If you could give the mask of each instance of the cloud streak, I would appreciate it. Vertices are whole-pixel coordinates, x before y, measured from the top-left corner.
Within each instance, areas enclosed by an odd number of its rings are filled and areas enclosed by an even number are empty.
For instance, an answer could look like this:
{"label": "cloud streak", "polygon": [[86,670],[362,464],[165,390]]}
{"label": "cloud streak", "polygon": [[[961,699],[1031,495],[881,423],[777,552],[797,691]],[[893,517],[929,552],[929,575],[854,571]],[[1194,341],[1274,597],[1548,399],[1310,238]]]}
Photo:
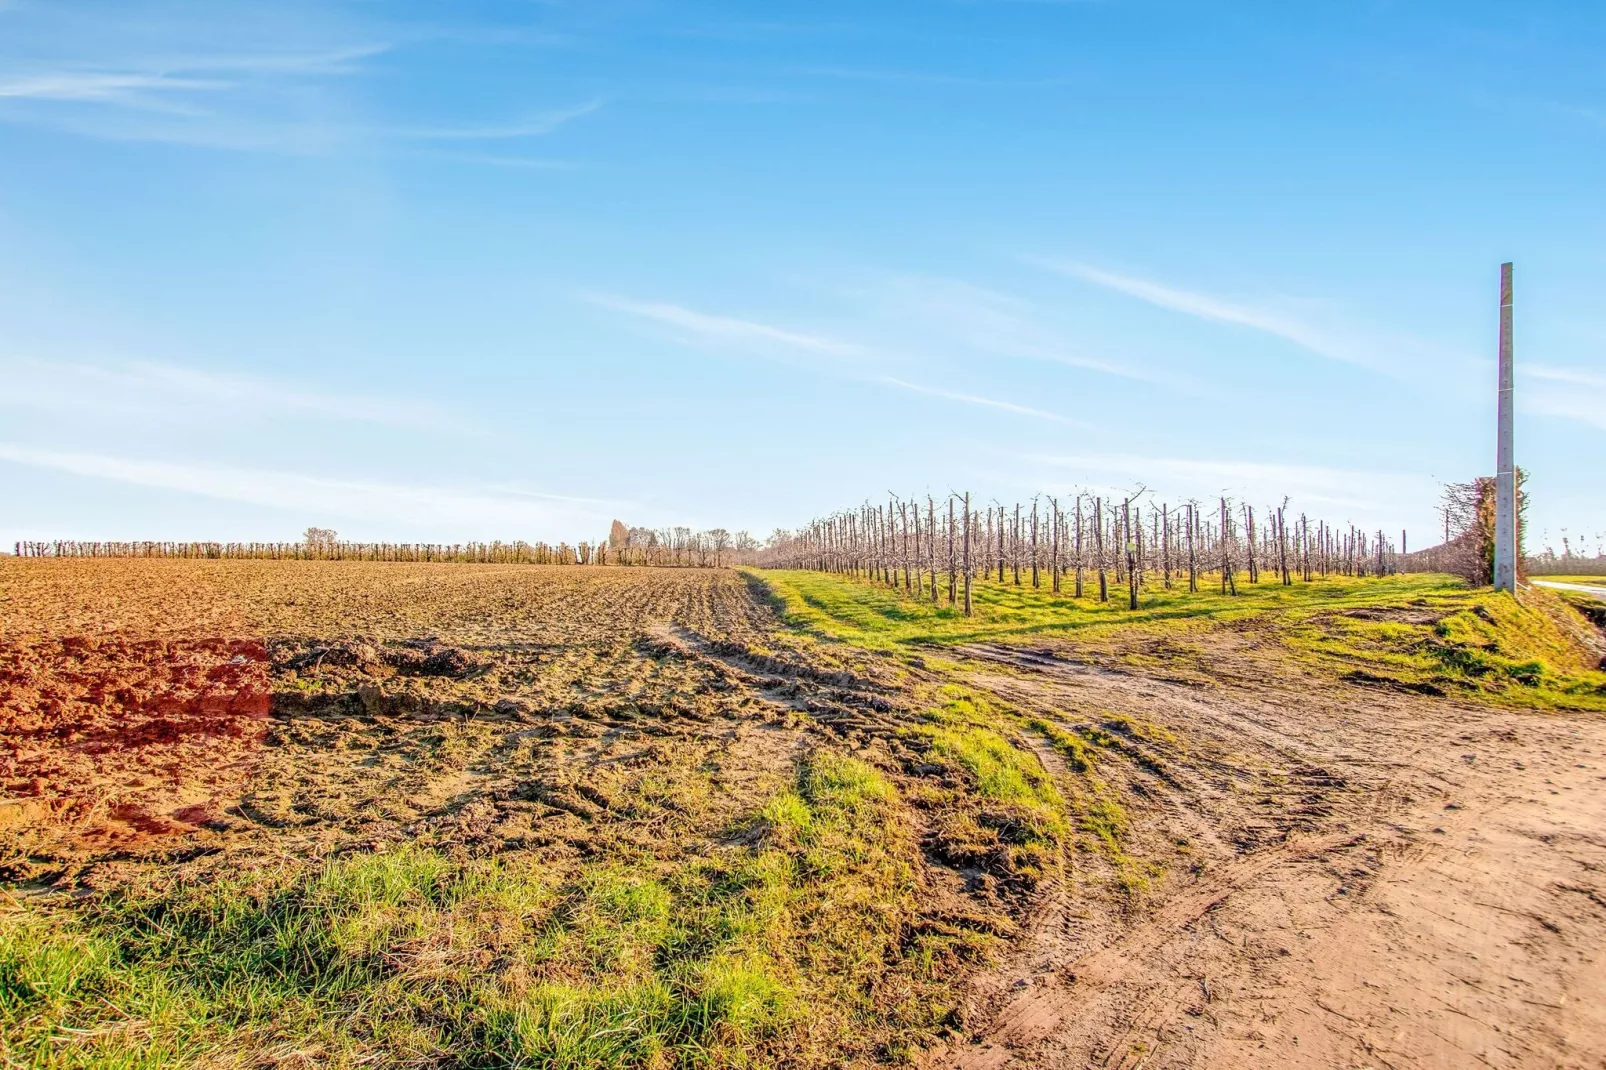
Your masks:
{"label": "cloud streak", "polygon": [[0,81],[0,98],[66,102],[91,102],[144,107],[151,103],[151,94],[173,94],[218,92],[238,88],[246,79],[277,75],[320,76],[352,74],[360,69],[354,62],[389,50],[388,44],[371,44],[328,50],[293,53],[194,55],[132,64],[121,69],[104,66],[67,64],[54,69],[16,75]]}
{"label": "cloud streak", "polygon": [[1518,364],[1519,374],[1528,387],[1518,391],[1519,404],[1529,411],[1576,421],[1606,431],[1606,374],[1588,370],[1541,364]]}
{"label": "cloud streak", "polygon": [[0,408],[25,408],[70,415],[89,415],[110,413],[161,414],[167,419],[218,420],[304,418],[334,419],[394,427],[406,430],[478,434],[471,425],[430,401],[356,393],[324,393],[287,382],[248,375],[222,374],[165,363],[141,361],[102,365],[17,359],[0,363],[6,372],[7,389],[0,393]]}
{"label": "cloud streak", "polygon": [[267,47],[257,52],[218,52],[201,43],[240,36],[228,22],[173,26],[138,21],[123,30],[130,38],[147,42],[190,39],[195,48],[129,57],[110,30],[97,25],[98,35],[72,21],[52,27],[47,17],[38,28],[40,39],[74,45],[74,52],[49,60],[29,59],[11,63],[0,49],[0,121],[42,126],[101,140],[161,143],[296,155],[321,155],[352,148],[374,151],[400,143],[503,142],[544,136],[604,106],[600,98],[503,122],[398,125],[363,121],[336,83],[375,70],[367,61],[396,47],[390,40],[317,47],[302,41],[299,21],[287,34],[299,40],[289,47]]}
{"label": "cloud streak", "polygon": [[875,294],[878,301],[889,302],[898,310],[900,323],[914,322],[939,327],[943,342],[956,341],[975,352],[993,356],[1055,364],[1178,389],[1189,389],[1184,384],[1130,364],[1087,356],[1054,330],[1034,320],[1030,306],[1014,297],[958,280],[907,275],[894,278],[889,286]]}
{"label": "cloud streak", "polygon": [[1343,342],[1314,327],[1275,311],[1231,302],[1217,297],[1168,285],[1151,280],[1111,272],[1075,261],[1033,257],[1028,261],[1050,271],[1119,293],[1158,307],[1200,319],[1243,327],[1283,339],[1324,357],[1346,363],[1370,365],[1371,361],[1354,346]]}
{"label": "cloud streak", "polygon": [[1002,400],[920,384],[889,376],[876,376],[872,381],[910,392],[957,402],[1070,425],[1088,426],[1085,422],[1072,419],[1056,413]]}
{"label": "cloud streak", "polygon": [[574,106],[516,123],[500,125],[449,127],[396,128],[377,132],[385,135],[408,139],[455,141],[509,140],[541,136],[551,133],[574,120],[598,111],[604,104],[599,98]]}
{"label": "cloud streak", "polygon": [[[611,295],[584,295],[592,303],[667,326],[702,340],[716,343],[757,344],[766,348],[779,348],[824,357],[878,359],[884,355],[860,344],[818,334],[804,332],[755,321],[705,313],[671,303],[635,301]],[[852,374],[852,378],[930,397],[1063,424],[1086,426],[1083,422],[1049,411],[1004,400],[923,384],[887,374],[860,375]]]}
{"label": "cloud streak", "polygon": [[817,355],[837,357],[855,357],[865,355],[865,350],[858,345],[826,336],[778,327],[756,321],[702,312],[672,303],[638,301],[607,294],[585,294],[584,298],[594,304],[667,326],[687,334],[714,341],[760,343]]}
{"label": "cloud streak", "polygon": [[51,450],[0,442],[0,461],[73,475],[288,511],[303,517],[356,519],[372,525],[404,524],[419,530],[450,531],[457,536],[545,539],[573,539],[602,524],[621,503],[568,498],[529,490],[471,489],[357,480],[234,466],[182,464],[93,453]]}
{"label": "cloud streak", "polygon": [[1053,469],[1072,469],[1083,479],[1094,483],[1114,477],[1110,485],[1139,481],[1175,502],[1202,495],[1207,506],[1210,498],[1225,495],[1257,503],[1276,504],[1289,495],[1296,510],[1312,507],[1346,510],[1350,519],[1395,523],[1417,512],[1421,502],[1437,498],[1437,484],[1425,477],[1400,473],[1214,458],[1150,456],[1116,453],[1088,453],[1072,455],[1017,454],[1018,459]]}

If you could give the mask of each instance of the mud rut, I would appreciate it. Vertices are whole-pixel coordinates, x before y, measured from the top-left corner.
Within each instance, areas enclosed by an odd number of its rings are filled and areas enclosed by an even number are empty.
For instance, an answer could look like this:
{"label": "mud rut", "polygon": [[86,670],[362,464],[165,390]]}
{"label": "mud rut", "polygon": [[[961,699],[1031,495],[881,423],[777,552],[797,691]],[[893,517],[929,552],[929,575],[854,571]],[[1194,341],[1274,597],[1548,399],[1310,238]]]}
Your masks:
{"label": "mud rut", "polygon": [[1175,739],[1176,746],[1126,739],[1128,787],[1146,806],[1129,808],[1150,857],[1163,856],[1166,841],[1184,848],[1157,889],[1135,906],[1101,894],[1095,866],[1046,897],[1030,934],[1005,966],[978,980],[970,1036],[933,1053],[927,1065],[961,1067],[1534,1067],[1606,1066],[1606,880],[1606,726],[1586,717],[1490,711],[1432,700],[1314,684],[1198,687],[1087,666],[1047,653],[978,647],[973,681],[1069,726],[1112,712],[1143,719]]}

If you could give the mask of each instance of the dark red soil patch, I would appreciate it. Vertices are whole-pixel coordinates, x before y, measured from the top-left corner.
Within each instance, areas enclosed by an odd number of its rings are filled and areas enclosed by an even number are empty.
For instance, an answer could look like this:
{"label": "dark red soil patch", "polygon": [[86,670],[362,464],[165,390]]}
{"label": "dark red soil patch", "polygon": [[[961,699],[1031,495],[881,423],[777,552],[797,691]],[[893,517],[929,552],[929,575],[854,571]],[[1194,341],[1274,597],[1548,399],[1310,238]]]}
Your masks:
{"label": "dark red soil patch", "polygon": [[0,640],[0,800],[27,800],[53,815],[45,828],[31,821],[31,843],[0,844],[0,853],[27,852],[45,842],[94,844],[94,850],[136,850],[152,839],[189,833],[219,811],[212,801],[220,787],[235,780],[264,735],[270,708],[267,652],[261,641],[235,638],[140,639],[113,635]]}

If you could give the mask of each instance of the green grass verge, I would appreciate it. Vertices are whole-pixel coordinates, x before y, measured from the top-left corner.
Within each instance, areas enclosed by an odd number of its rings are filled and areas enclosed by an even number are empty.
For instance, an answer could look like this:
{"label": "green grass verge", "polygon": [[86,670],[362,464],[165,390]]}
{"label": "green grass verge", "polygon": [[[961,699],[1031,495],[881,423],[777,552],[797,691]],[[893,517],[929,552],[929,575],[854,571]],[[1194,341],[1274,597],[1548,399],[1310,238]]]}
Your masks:
{"label": "green grass verge", "polygon": [[0,914],[0,1052],[12,1065],[122,1067],[258,1065],[264,1056],[322,1066],[409,1065],[584,1067],[737,1066],[828,1063],[843,1055],[893,1050],[950,1011],[936,980],[949,951],[905,936],[918,908],[914,870],[918,852],[886,779],[861,761],[822,752],[800,768],[796,782],[733,830],[733,841],[704,858],[667,870],[648,859],[615,859],[558,874],[512,857],[461,861],[415,846],[310,864],[283,862],[254,872],[150,892],[105,894],[82,901],[14,902]]}
{"label": "green grass verge", "polygon": [[1522,601],[1439,574],[1356,579],[1338,577],[1306,583],[1239,583],[1239,596],[1223,596],[1212,585],[1196,594],[1147,585],[1134,612],[1123,601],[1097,602],[1091,582],[1083,599],[1010,583],[982,582],[974,589],[975,614],[968,618],[951,606],[915,600],[885,586],[834,574],[796,571],[754,572],[769,589],[787,622],[825,637],[872,649],[912,652],[976,642],[1026,643],[1043,638],[1069,639],[1113,648],[1133,661],[1155,660],[1141,651],[1146,642],[1177,638],[1221,626],[1253,629],[1280,645],[1281,653],[1307,668],[1360,683],[1431,693],[1452,693],[1502,704],[1606,711],[1606,678],[1577,639],[1587,623],[1552,593],[1539,587],[1523,593]]}

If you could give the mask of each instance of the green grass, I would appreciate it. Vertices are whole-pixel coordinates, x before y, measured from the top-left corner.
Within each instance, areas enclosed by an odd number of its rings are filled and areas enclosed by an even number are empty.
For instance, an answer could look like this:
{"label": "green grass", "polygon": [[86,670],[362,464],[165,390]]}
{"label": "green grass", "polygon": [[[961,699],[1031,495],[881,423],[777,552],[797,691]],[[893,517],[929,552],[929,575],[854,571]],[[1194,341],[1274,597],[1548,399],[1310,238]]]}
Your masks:
{"label": "green grass", "polygon": [[738,842],[674,868],[620,857],[558,874],[515,860],[460,860],[414,846],[309,865],[285,862],[253,872],[141,894],[103,894],[84,901],[14,902],[0,914],[0,1057],[41,1068],[256,1064],[263,1052],[329,1066],[415,1063],[478,1067],[760,1066],[786,1057],[805,1065],[871,1036],[895,1044],[901,1030],[927,1031],[949,1009],[931,972],[941,956],[903,935],[918,909],[913,864],[919,850],[897,812],[895,791],[877,771],[856,759],[821,752],[800,767],[795,782],[748,818]]}
{"label": "green grass", "polygon": [[936,823],[936,838],[950,863],[983,869],[1010,885],[1027,891],[1063,865],[1062,848],[1068,833],[1066,800],[1057,782],[1019,733],[1020,721],[1017,712],[970,688],[944,684],[934,692],[932,707],[926,711],[920,724],[905,729],[903,735],[924,750],[924,758],[966,785],[963,791],[942,793],[945,804]]}
{"label": "green grass", "polygon": [[1065,801],[1039,759],[1028,750],[1022,750],[997,730],[998,725],[1010,722],[1011,714],[974,691],[948,684],[939,690],[943,703],[925,716],[928,723],[912,731],[929,744],[929,755],[961,767],[969,774],[979,797],[1020,807],[1041,817],[1048,831],[1057,831]]}
{"label": "green grass", "polygon": [[1095,581],[1087,580],[1083,599],[1072,598],[1068,579],[1063,594],[984,579],[973,587],[974,616],[967,618],[944,600],[936,605],[904,596],[903,591],[837,574],[783,570],[754,571],[776,598],[789,623],[872,649],[931,644],[950,645],[981,641],[1028,640],[1035,635],[1066,636],[1140,624],[1175,627],[1306,609],[1332,609],[1375,604],[1380,595],[1397,599],[1445,595],[1465,588],[1451,577],[1423,575],[1396,576],[1382,580],[1335,577],[1287,586],[1267,581],[1253,586],[1240,577],[1238,596],[1222,595],[1211,577],[1201,577],[1201,592],[1189,594],[1183,579],[1167,591],[1151,580],[1141,591],[1138,611],[1127,609],[1124,590],[1111,585],[1110,602],[1097,602]]}
{"label": "green grass", "polygon": [[1128,816],[1117,792],[1110,788],[1098,771],[1097,747],[1104,745],[1098,729],[1085,732],[1068,731],[1059,725],[1039,717],[1028,720],[1028,727],[1039,733],[1066,759],[1068,770],[1075,778],[1069,787],[1070,807],[1079,829],[1090,837],[1115,866],[1121,884],[1130,892],[1140,890],[1145,883],[1139,866],[1127,851],[1124,840],[1129,824]]}
{"label": "green grass", "polygon": [[1542,575],[1538,576],[1530,576],[1529,580],[1538,580],[1589,585],[1606,585],[1606,576],[1592,575]]}
{"label": "green grass", "polygon": [[[1523,593],[1521,600],[1485,589],[1456,591],[1405,605],[1381,597],[1369,615],[1309,614],[1284,623],[1280,634],[1290,650],[1308,664],[1341,672],[1349,678],[1433,694],[1450,694],[1508,706],[1606,711],[1606,677],[1577,637],[1590,627],[1582,616],[1549,591],[1536,588]],[[1430,619],[1388,619],[1392,612],[1426,609]]]}
{"label": "green grass", "polygon": [[1362,683],[1466,696],[1511,705],[1606,710],[1606,675],[1590,662],[1573,634],[1586,624],[1550,592],[1537,588],[1524,593],[1521,603],[1487,589],[1471,589],[1450,576],[1420,574],[1356,579],[1337,577],[1286,586],[1276,582],[1239,583],[1236,598],[1207,583],[1199,594],[1147,585],[1134,612],[1112,591],[1111,602],[1098,603],[1093,582],[1082,599],[1011,583],[981,582],[974,590],[975,615],[968,618],[954,608],[911,599],[885,586],[834,574],[794,571],[759,571],[788,623],[827,638],[871,649],[916,652],[977,642],[1028,643],[1041,639],[1059,639],[1114,650],[1114,656],[1153,666],[1160,661],[1145,648],[1165,639],[1186,643],[1216,627],[1250,628],[1278,645],[1282,655],[1312,670]]}

